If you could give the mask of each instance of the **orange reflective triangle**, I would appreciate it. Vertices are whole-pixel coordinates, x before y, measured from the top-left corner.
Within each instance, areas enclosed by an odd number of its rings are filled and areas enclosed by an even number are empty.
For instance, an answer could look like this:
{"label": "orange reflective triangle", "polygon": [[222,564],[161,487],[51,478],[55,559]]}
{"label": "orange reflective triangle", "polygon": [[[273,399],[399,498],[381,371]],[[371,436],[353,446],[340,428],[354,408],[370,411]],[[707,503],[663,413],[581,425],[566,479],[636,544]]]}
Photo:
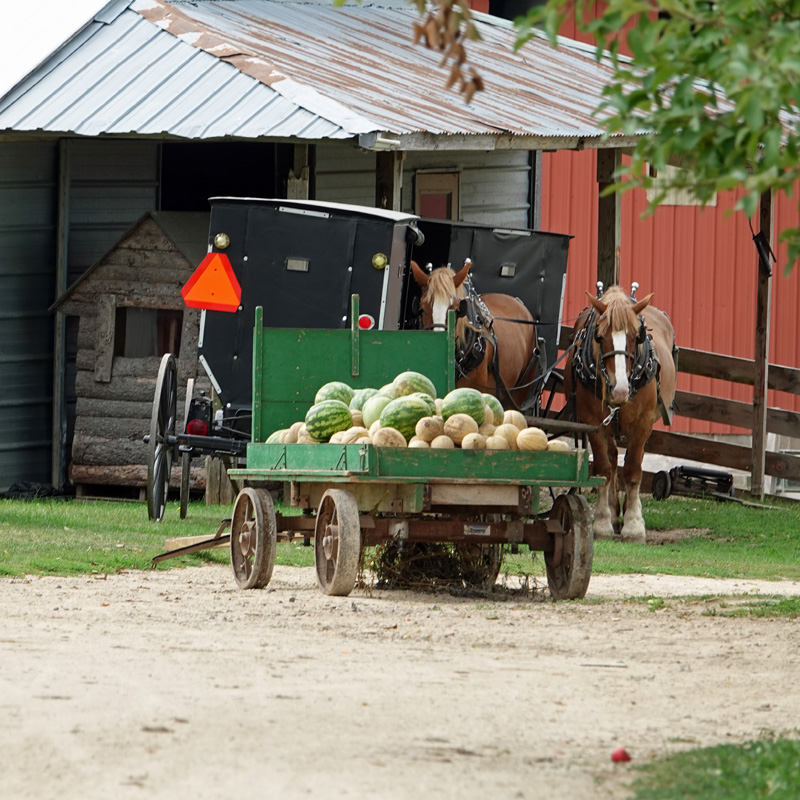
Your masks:
{"label": "orange reflective triangle", "polygon": [[237,312],[241,298],[241,288],[227,256],[222,253],[209,253],[204,259],[181,290],[181,294],[187,307],[228,312]]}

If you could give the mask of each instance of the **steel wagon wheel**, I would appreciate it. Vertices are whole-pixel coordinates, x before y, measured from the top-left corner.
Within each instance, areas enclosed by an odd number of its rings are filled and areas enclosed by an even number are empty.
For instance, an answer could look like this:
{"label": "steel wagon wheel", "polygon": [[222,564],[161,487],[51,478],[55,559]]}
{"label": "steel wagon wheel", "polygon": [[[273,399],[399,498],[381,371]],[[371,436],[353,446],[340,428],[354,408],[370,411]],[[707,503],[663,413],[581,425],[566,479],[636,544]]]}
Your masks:
{"label": "steel wagon wheel", "polygon": [[551,597],[555,600],[566,599],[577,599],[585,596],[591,575],[593,555],[593,538],[591,530],[591,513],[587,500],[579,495],[567,494],[556,497],[549,518],[559,521],[563,535],[556,534],[554,538],[556,547],[553,552],[545,552],[546,570]]}
{"label": "steel wagon wheel", "polygon": [[328,489],[323,496],[317,513],[314,539],[316,573],[319,586],[328,595],[345,596],[352,592],[357,578],[361,547],[361,537],[359,511],[355,497],[345,490]]}
{"label": "steel wagon wheel", "polygon": [[164,514],[168,493],[174,446],[177,399],[177,374],[175,356],[168,353],[163,356],[159,370],[152,409],[147,466],[147,502],[149,518],[160,522]]}
{"label": "steel wagon wheel", "polygon": [[231,563],[237,585],[242,589],[253,589],[264,588],[270,581],[274,565],[277,539],[276,520],[272,498],[267,491],[248,487],[242,490],[235,500],[231,521],[230,545]]}

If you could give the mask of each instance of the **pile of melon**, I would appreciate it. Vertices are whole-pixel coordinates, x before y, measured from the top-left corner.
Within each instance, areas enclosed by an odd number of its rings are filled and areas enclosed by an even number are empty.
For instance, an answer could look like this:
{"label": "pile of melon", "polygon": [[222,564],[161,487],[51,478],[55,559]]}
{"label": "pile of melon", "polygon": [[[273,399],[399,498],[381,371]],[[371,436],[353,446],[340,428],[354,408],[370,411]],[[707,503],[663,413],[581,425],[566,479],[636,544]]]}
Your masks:
{"label": "pile of melon", "polygon": [[548,442],[545,432],[537,427],[529,427],[523,414],[515,410],[504,410],[497,397],[471,388],[458,388],[437,399],[434,383],[421,373],[407,370],[381,388],[354,389],[341,381],[328,382],[318,390],[314,402],[303,420],[270,435],[266,443],[296,443],[371,444],[377,447],[397,447],[447,449],[544,451],[549,450],[570,450],[569,446],[558,440]]}

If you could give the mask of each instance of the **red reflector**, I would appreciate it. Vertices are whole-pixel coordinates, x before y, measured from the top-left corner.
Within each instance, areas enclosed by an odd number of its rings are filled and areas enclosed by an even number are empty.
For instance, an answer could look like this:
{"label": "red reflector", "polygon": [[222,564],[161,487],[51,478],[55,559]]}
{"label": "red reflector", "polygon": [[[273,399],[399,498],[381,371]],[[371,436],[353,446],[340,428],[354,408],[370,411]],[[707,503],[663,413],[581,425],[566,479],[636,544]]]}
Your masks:
{"label": "red reflector", "polygon": [[358,324],[360,329],[364,330],[368,330],[373,328],[375,324],[375,320],[371,315],[367,314],[361,314],[358,319]]}
{"label": "red reflector", "polygon": [[207,435],[208,431],[207,423],[200,419],[193,419],[188,422],[186,428],[186,433],[190,435],[201,436]]}

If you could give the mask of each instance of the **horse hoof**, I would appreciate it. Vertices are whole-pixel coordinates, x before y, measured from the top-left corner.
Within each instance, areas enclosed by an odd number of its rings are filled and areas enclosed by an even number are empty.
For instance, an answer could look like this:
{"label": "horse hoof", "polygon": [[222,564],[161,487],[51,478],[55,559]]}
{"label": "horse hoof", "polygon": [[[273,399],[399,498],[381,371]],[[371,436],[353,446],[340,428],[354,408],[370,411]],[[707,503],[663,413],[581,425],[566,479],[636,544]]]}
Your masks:
{"label": "horse hoof", "polygon": [[594,539],[620,539],[618,531],[615,531],[613,526],[610,520],[595,520],[592,531]]}
{"label": "horse hoof", "polygon": [[642,544],[646,544],[646,537],[645,530],[636,526],[629,527],[623,526],[620,538],[623,542],[629,543]]}

